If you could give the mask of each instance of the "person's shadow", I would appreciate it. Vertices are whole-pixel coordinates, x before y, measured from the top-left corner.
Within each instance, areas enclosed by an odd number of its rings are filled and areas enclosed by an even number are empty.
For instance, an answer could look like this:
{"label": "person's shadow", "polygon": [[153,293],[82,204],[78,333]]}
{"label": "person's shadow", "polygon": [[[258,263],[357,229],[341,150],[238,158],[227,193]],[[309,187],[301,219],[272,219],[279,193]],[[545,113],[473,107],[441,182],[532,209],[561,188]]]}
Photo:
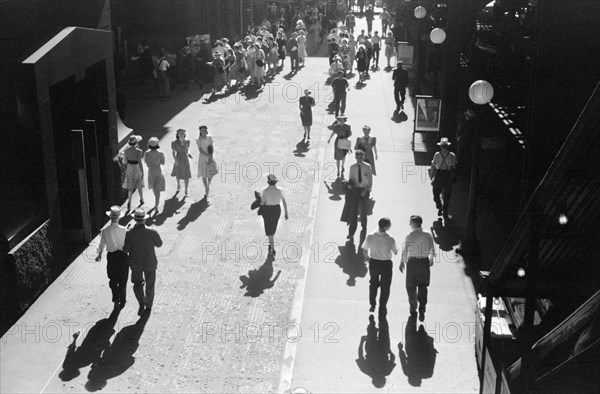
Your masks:
{"label": "person's shadow", "polygon": [[92,365],[85,388],[91,392],[102,390],[107,384],[108,380],[122,374],[135,363],[135,357],[133,356],[139,347],[139,342],[150,314],[144,314],[135,324],[127,326],[120,330],[115,337],[111,345],[104,352],[101,359]]}
{"label": "person's shadow", "polygon": [[310,150],[309,145],[308,141],[307,143],[303,138],[303,140],[297,143],[296,148],[293,152],[295,156],[300,157],[305,157],[307,152]]}
{"label": "person's shadow", "polygon": [[390,347],[390,343],[389,326],[387,320],[384,316],[379,316],[379,328],[376,327],[374,315],[369,315],[369,324],[367,328],[367,335],[361,337],[361,339],[358,350],[358,358],[356,362],[360,370],[365,374],[372,378],[372,382],[375,387],[380,388],[384,387],[386,383],[386,377],[390,375],[395,367],[395,357]]}
{"label": "person's shadow", "polygon": [[432,224],[431,231],[435,242],[439,245],[440,249],[444,251],[448,251],[452,250],[454,246],[458,245],[459,241],[459,237],[457,235],[457,229],[454,225],[452,221],[447,220],[445,224],[441,218],[440,218]]}
{"label": "person's shadow", "polygon": [[434,347],[434,340],[426,332],[422,324],[416,330],[416,315],[411,315],[408,320],[405,330],[405,343],[400,342],[398,345],[399,353],[399,357],[404,374],[408,377],[408,382],[411,386],[418,387],[422,384],[422,379],[427,379],[433,376],[437,353],[437,351]]}
{"label": "person's shadow", "polygon": [[162,211],[154,215],[149,217],[146,221],[146,225],[154,225],[159,226],[165,223],[166,220],[174,215],[179,212],[179,210],[185,203],[186,198],[184,196],[180,201],[177,197],[177,193],[169,199],[165,200],[164,206]]}
{"label": "person's shadow", "polygon": [[63,381],[70,381],[80,375],[80,369],[89,365],[97,363],[101,358],[102,353],[110,346],[110,339],[115,332],[114,328],[120,311],[118,308],[113,311],[109,317],[99,320],[87,333],[80,346],[78,348],[76,343],[80,333],[76,332],[73,336],[73,341],[68,347],[66,355],[62,365],[62,370],[58,376]]}
{"label": "person's shadow", "polygon": [[324,181],[324,183],[327,188],[328,193],[330,194],[329,199],[333,201],[339,201],[343,198],[341,197],[344,193],[342,185],[342,181],[339,177],[335,181],[328,185],[326,181]]}
{"label": "person's shadow", "polygon": [[185,217],[182,218],[178,223],[177,229],[180,231],[185,229],[188,224],[196,220],[207,208],[209,206],[208,201],[205,195],[204,198],[190,205]]}
{"label": "person's shadow", "polygon": [[408,119],[408,117],[406,113],[402,109],[401,111],[395,110],[392,116],[391,120],[397,123],[401,123],[407,121]]}
{"label": "person's shadow", "polygon": [[250,270],[247,275],[240,276],[240,281],[242,282],[241,289],[246,289],[246,293],[243,295],[250,297],[257,297],[264,293],[264,290],[272,288],[282,271],[278,270],[277,274],[271,279],[274,273],[273,262],[273,257],[269,254],[262,266],[254,270]]}
{"label": "person's shadow", "polygon": [[[348,275],[347,285],[352,287],[356,285],[356,277],[364,278],[368,272],[361,246],[359,246],[357,251],[354,241],[348,240],[344,246],[338,246],[340,253],[340,255],[336,258],[335,263],[341,268],[344,273]],[[359,245],[362,245],[365,235],[361,230],[360,241]]]}

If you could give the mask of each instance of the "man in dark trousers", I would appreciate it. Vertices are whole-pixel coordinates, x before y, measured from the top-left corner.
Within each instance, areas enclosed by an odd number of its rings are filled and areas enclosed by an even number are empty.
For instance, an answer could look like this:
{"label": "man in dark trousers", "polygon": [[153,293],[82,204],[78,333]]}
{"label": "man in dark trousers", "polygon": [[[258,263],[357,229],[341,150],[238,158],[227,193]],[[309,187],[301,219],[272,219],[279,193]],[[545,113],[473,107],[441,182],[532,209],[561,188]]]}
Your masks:
{"label": "man in dark trousers", "polygon": [[288,41],[286,45],[286,50],[290,57],[291,65],[291,72],[296,72],[298,69],[298,63],[299,59],[298,52],[298,45],[297,38],[298,34],[295,32],[293,32],[291,37]]}
{"label": "man in dark trousers", "polygon": [[393,269],[392,254],[397,254],[398,250],[396,242],[394,238],[387,233],[391,227],[391,222],[389,218],[381,218],[378,223],[379,228],[378,231],[368,235],[364,241],[362,247],[365,258],[369,260],[370,285],[369,288],[370,312],[375,310],[377,294],[378,288],[380,291],[379,314],[384,316],[387,312],[387,303],[389,298]]}
{"label": "man in dark trousers", "polygon": [[133,217],[135,221],[135,226],[127,232],[124,244],[124,251],[130,255],[128,260],[131,270],[131,280],[133,284],[134,293],[139,303],[138,315],[141,316],[145,313],[150,313],[153,303],[157,264],[157,258],[155,252],[155,247],[161,247],[163,243],[161,238],[157,231],[146,227],[145,222],[147,216],[144,209],[139,208],[134,211]]}
{"label": "man in dark trousers", "polygon": [[366,11],[365,10],[365,15],[367,23],[367,33],[370,35],[372,31],[372,27],[374,18],[374,10],[372,5],[369,5]]}
{"label": "man in dark trousers", "polygon": [[434,154],[431,166],[429,171],[432,182],[434,201],[438,210],[438,216],[442,216],[447,220],[449,217],[448,210],[452,192],[452,188],[455,178],[455,172],[457,164],[457,160],[455,154],[449,151],[450,142],[447,137],[442,137],[437,144],[441,149]]}
{"label": "man in dark trousers", "polygon": [[356,163],[351,166],[349,170],[349,181],[347,184],[346,197],[341,218],[341,221],[345,222],[349,225],[347,238],[352,241],[358,225],[358,216],[360,216],[361,228],[361,241],[366,235],[368,206],[372,184],[373,175],[371,166],[364,161],[364,152],[361,150],[355,150]]}
{"label": "man in dark trousers", "polygon": [[347,91],[349,88],[348,82],[344,76],[344,71],[340,70],[337,75],[333,80],[331,84],[333,90],[334,96],[333,100],[335,108],[335,113],[336,119],[340,114],[344,115],[346,106],[346,101]]}
{"label": "man in dark trousers", "polygon": [[406,287],[410,308],[410,312],[411,316],[416,316],[418,308],[419,314],[419,320],[424,322],[428,292],[428,287],[430,283],[430,268],[434,262],[435,252],[434,241],[431,234],[422,230],[422,217],[413,214],[410,218],[409,224],[412,230],[406,237],[403,246],[401,263],[399,268],[402,273],[406,266]]}
{"label": "man in dark trousers", "polygon": [[123,250],[127,229],[123,226],[119,225],[119,220],[122,214],[120,206],[112,206],[110,210],[106,212],[107,216],[111,219],[111,224],[102,230],[100,239],[100,243],[97,250],[98,254],[95,260],[97,263],[101,260],[103,248],[107,249],[107,275],[109,279],[109,286],[112,292],[112,300],[115,309],[122,309],[126,302],[126,289],[129,270],[127,262],[127,255]]}
{"label": "man in dark trousers", "polygon": [[406,90],[409,80],[409,78],[407,70],[403,69],[403,62],[398,60],[396,69],[393,72],[392,78],[394,81],[394,98],[397,106],[396,111],[404,110],[403,105],[405,101],[406,94]]}

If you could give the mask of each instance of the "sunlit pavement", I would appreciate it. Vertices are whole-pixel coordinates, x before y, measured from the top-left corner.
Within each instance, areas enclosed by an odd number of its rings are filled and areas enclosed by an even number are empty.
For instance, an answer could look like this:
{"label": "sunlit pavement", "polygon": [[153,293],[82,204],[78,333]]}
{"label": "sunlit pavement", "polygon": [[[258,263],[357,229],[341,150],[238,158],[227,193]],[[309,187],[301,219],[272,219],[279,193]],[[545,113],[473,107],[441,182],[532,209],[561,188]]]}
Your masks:
{"label": "sunlit pavement", "polygon": [[[98,238],[51,286],[2,339],[0,392],[77,392],[103,390],[107,392],[276,392],[302,387],[314,392],[371,392],[379,390],[359,366],[359,346],[369,324],[367,266],[351,256],[345,246],[346,226],[339,221],[344,197],[336,194],[333,145],[326,143],[334,117],[326,112],[332,93],[326,84],[327,58],[308,58],[306,67],[294,76],[288,76],[289,64],[260,93],[234,94],[224,97],[202,97],[197,87],[174,91],[171,99],[159,100],[152,89],[136,91],[129,103],[126,124],[145,139],[158,135],[166,158],[167,189],[158,213],[147,224],[159,231],[165,244],[159,250],[155,305],[147,321],[138,319],[136,300],[130,286],[127,304],[115,320],[107,320],[112,311],[105,262],[93,263]],[[428,311],[423,328],[436,352],[430,378],[425,371],[419,388],[408,382],[399,355],[398,342],[416,359],[414,335],[406,339],[408,311],[403,275],[397,269],[397,257],[388,310],[389,344],[397,366],[386,376],[382,391],[471,392],[478,388],[474,349],[474,294],[461,260],[451,251],[441,253],[432,271]],[[394,223],[391,232],[400,242],[408,231],[409,214],[422,214],[426,228],[437,219],[424,167],[415,167],[410,146],[413,112],[410,102],[405,106],[408,119],[400,123],[391,119],[393,110],[391,74],[381,69],[360,90],[353,88],[357,78],[352,78],[346,113],[355,138],[365,123],[373,127],[372,135],[378,138],[379,158],[373,193],[375,203],[368,230],[374,232],[378,218],[388,215]],[[290,220],[280,222],[276,259],[271,267],[266,260],[267,252],[261,218],[249,209],[254,190],[262,190],[268,172],[276,172],[288,201]],[[185,128],[192,143],[192,179],[189,198],[175,193],[175,180],[169,176],[173,163],[169,148],[177,128]],[[204,200],[204,187],[196,177],[197,150],[194,142],[199,124],[208,125],[220,171],[213,181],[209,198]],[[316,100],[311,144],[307,150],[297,146],[302,137],[297,100],[303,88],[312,88]],[[367,369],[379,368],[373,354],[365,351]],[[145,190],[146,208],[153,206],[153,195]],[[75,331],[81,333],[69,351]],[[346,172],[355,159],[348,157]],[[375,314],[376,328],[381,326]]]}

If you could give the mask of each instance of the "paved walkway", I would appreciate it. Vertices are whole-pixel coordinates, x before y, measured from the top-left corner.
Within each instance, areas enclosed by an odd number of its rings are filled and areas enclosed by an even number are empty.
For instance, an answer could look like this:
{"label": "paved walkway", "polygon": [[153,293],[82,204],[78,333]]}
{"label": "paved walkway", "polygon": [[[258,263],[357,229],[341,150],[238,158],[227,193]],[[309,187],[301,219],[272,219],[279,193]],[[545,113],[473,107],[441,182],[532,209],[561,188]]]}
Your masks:
{"label": "paved walkway", "polygon": [[[104,263],[93,263],[97,238],[34,304],[2,340],[0,358],[0,392],[82,392],[102,389],[106,392],[279,392],[301,386],[313,392],[377,392],[369,373],[381,366],[373,358],[373,327],[368,328],[367,268],[345,245],[346,228],[339,220],[343,200],[334,182],[333,146],[326,143],[333,116],[325,113],[331,92],[326,85],[327,58],[308,58],[306,68],[292,78],[281,73],[261,93],[207,100],[198,90],[176,91],[171,100],[158,101],[151,90],[138,92],[129,107],[126,123],[145,139],[157,135],[167,156],[166,173],[173,167],[168,148],[177,128],[187,128],[189,139],[196,139],[198,124],[208,124],[221,171],[213,183],[211,196],[206,201],[200,180],[193,178],[188,199],[174,194],[175,181],[169,178],[161,213],[147,223],[159,231],[165,243],[159,250],[156,302],[149,320],[139,319],[132,289],[128,289],[128,304],[118,316],[113,315]],[[433,270],[425,335],[414,335],[407,323],[408,312],[402,276],[396,269],[389,309],[389,344],[397,365],[382,384],[385,391],[472,392],[478,388],[472,338],[474,294],[460,259],[451,252],[441,254]],[[407,105],[408,119],[400,124],[392,120],[391,74],[381,71],[374,73],[363,89],[349,91],[347,115],[357,137],[363,124],[370,124],[377,139],[380,153],[373,195],[376,202],[368,231],[374,230],[379,216],[389,216],[393,222],[392,233],[400,240],[408,230],[408,215],[420,212],[428,227],[436,218],[424,167],[414,167],[410,143],[413,110]],[[267,260],[261,220],[249,207],[255,190],[261,190],[271,166],[280,177],[289,202],[290,220],[279,222],[277,258],[271,267]],[[434,365],[429,357],[426,368],[434,368],[431,378],[425,370],[420,389],[409,384],[402,368],[397,345],[402,342],[409,357],[405,372],[409,373],[427,338],[437,352]],[[317,99],[310,150],[297,145],[302,135],[297,106],[298,94],[305,88],[312,88]],[[362,337],[368,340],[365,361],[356,362]],[[152,196],[146,191],[147,206],[151,206]]]}

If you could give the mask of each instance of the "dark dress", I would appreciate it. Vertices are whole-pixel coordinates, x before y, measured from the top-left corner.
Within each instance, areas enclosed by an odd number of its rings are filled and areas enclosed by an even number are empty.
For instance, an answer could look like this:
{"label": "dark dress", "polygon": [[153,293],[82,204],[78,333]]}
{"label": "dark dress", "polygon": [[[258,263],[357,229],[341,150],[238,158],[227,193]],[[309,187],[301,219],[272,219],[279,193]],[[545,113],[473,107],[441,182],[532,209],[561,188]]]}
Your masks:
{"label": "dark dress", "polygon": [[314,98],[305,96],[301,96],[299,100],[300,104],[300,115],[303,126],[312,126],[312,107],[315,103]]}
{"label": "dark dress", "polygon": [[366,53],[361,51],[359,52],[358,52],[356,56],[357,60],[357,69],[359,72],[363,72],[368,70],[368,57]]}
{"label": "dark dress", "polygon": [[278,55],[279,59],[285,59],[286,55],[286,51],[285,50],[287,42],[286,40],[282,38],[278,38],[276,41],[278,45]]}
{"label": "dark dress", "polygon": [[334,160],[343,160],[348,152],[348,150],[338,148],[338,143],[339,139],[344,138],[348,138],[352,135],[351,128],[348,124],[340,125],[342,124],[337,124],[333,126],[333,130],[336,134],[336,137],[334,145]]}

